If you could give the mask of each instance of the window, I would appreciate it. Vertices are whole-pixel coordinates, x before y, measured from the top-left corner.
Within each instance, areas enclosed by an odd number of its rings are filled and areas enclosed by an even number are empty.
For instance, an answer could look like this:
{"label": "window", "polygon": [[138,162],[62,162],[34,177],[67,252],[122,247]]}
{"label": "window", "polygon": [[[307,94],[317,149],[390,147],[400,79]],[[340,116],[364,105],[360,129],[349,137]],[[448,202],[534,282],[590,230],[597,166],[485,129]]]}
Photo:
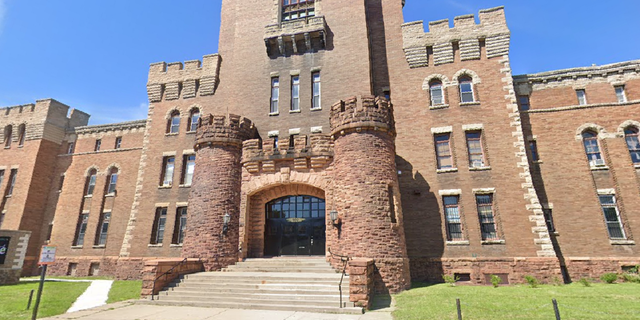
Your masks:
{"label": "window", "polygon": [[494,218],[492,201],[493,195],[491,194],[477,194],[476,199],[477,207],[479,218],[480,223],[482,240],[494,240],[498,239]]}
{"label": "window", "polygon": [[97,172],[94,168],[89,172],[89,176],[87,178],[86,185],[86,189],[85,196],[90,196],[93,194],[95,187],[97,176],[96,177]]}
{"label": "window", "polygon": [[599,197],[600,202],[603,212],[609,235],[610,239],[626,239],[618,210],[616,203],[615,195],[606,195],[600,194]]}
{"label": "window", "polygon": [[279,77],[275,77],[271,79],[271,94],[270,113],[273,114],[277,114],[278,112],[279,90]]}
{"label": "window", "polygon": [[110,220],[111,213],[110,212],[107,212],[103,213],[97,234],[96,240],[95,244],[98,245],[102,246],[106,244],[107,236]]}
{"label": "window", "polygon": [[5,170],[0,170],[0,186],[2,183],[4,178],[4,174]]}
{"label": "window", "polygon": [[552,214],[552,209],[543,209],[543,212],[546,224],[549,232],[556,232]]}
{"label": "window", "polygon": [[171,114],[169,121],[168,119],[167,129],[166,133],[177,133],[179,132],[180,122],[180,113],[177,111],[173,111]]}
{"label": "window", "polygon": [[112,168],[109,176],[108,179],[107,194],[112,194],[116,192],[116,187],[118,176],[118,169],[116,168]]}
{"label": "window", "polygon": [[114,149],[119,149],[121,148],[122,138],[123,137],[116,137],[115,142]]}
{"label": "window", "polygon": [[531,157],[532,161],[539,161],[539,156],[537,148],[537,143],[535,140],[531,140],[530,142],[529,140],[529,148],[531,153]]}
{"label": "window", "polygon": [[283,0],[282,13],[282,21],[286,21],[298,19],[315,16],[314,0]]}
{"label": "window", "polygon": [[597,135],[594,131],[586,131],[582,134],[585,151],[587,156],[590,166],[604,166],[605,164],[600,152],[599,147]]}
{"label": "window", "polygon": [[18,169],[11,169],[9,180],[9,186],[7,191],[6,196],[11,196],[13,192],[15,184],[18,171]]}
{"label": "window", "polygon": [[182,186],[183,185],[191,185],[193,177],[195,165],[195,154],[190,154],[192,155],[185,155],[183,158],[183,171],[182,169],[183,175],[181,181]]}
{"label": "window", "polygon": [[100,151],[101,145],[101,139],[96,139],[94,150],[95,152]]}
{"label": "window", "polygon": [[520,110],[525,111],[530,109],[530,100],[529,96],[518,96],[518,101],[520,108]]}
{"label": "window", "polygon": [[467,131],[466,134],[467,145],[468,149],[469,163],[469,167],[474,168],[484,167],[485,163],[481,139],[481,131]]}
{"label": "window", "polygon": [[198,122],[200,117],[200,113],[199,109],[193,109],[190,114],[188,127],[190,132],[196,131],[198,126]]}
{"label": "window", "polygon": [[67,150],[67,154],[72,154],[74,153],[75,143],[73,142],[68,142]]}
{"label": "window", "polygon": [[429,84],[429,90],[431,102],[431,106],[434,106],[441,105],[445,104],[444,99],[443,89],[442,82],[439,80],[432,80]]}
{"label": "window", "polygon": [[638,128],[630,127],[624,130],[626,143],[633,163],[636,164],[640,164],[640,149],[639,132]]}
{"label": "window", "polygon": [[436,152],[437,160],[437,168],[440,169],[449,168],[453,168],[453,160],[450,145],[450,133],[446,133],[440,134],[435,135]]}
{"label": "window", "polygon": [[12,132],[12,127],[13,126],[9,125],[5,127],[4,134],[4,140],[5,148],[9,148],[11,146]]}
{"label": "window", "polygon": [[174,170],[175,164],[175,157],[171,156],[169,157],[165,157],[163,160],[163,169],[161,179],[161,185],[164,186],[171,186],[172,184]]}
{"label": "window", "polygon": [[160,207],[156,209],[156,213],[150,243],[153,244],[162,244],[163,240],[165,227],[166,223],[167,207]]}
{"label": "window", "polygon": [[21,124],[18,129],[18,146],[20,147],[24,146],[26,130],[25,124]]}
{"label": "window", "polygon": [[464,76],[459,78],[460,100],[463,103],[470,102],[474,102],[474,96],[472,79],[468,76]]}
{"label": "window", "polygon": [[311,109],[321,109],[321,81],[320,72],[313,72],[312,75],[312,105]]}
{"label": "window", "polygon": [[176,218],[174,228],[174,232],[172,240],[172,244],[183,244],[184,234],[186,229],[187,215],[187,207],[178,207],[176,213]]}
{"label": "window", "polygon": [[298,111],[300,110],[299,103],[299,86],[300,88],[299,76],[292,76],[291,79],[291,107],[290,111]]}
{"label": "window", "polygon": [[64,174],[60,176],[59,186],[58,191],[61,192],[64,185],[65,176]]}
{"label": "window", "polygon": [[293,150],[295,147],[295,140],[297,135],[290,135],[289,138],[289,144],[288,148],[289,150]]}
{"label": "window", "polygon": [[614,87],[618,103],[622,103],[627,101],[625,91],[625,87],[621,85],[620,86],[616,86]]}
{"label": "window", "polygon": [[5,212],[1,212],[0,215],[0,228],[1,228],[5,218]]}
{"label": "window", "polygon": [[79,218],[77,227],[76,238],[73,245],[78,246],[83,246],[84,243],[84,239],[87,227],[88,221],[89,213],[82,213]]}
{"label": "window", "polygon": [[579,89],[577,90],[576,91],[577,97],[579,105],[586,105],[587,103],[586,97],[586,93],[584,89]]}
{"label": "window", "polygon": [[447,234],[447,240],[449,241],[464,240],[462,229],[460,213],[459,204],[459,196],[455,195],[456,196],[444,196],[443,199],[445,218]]}

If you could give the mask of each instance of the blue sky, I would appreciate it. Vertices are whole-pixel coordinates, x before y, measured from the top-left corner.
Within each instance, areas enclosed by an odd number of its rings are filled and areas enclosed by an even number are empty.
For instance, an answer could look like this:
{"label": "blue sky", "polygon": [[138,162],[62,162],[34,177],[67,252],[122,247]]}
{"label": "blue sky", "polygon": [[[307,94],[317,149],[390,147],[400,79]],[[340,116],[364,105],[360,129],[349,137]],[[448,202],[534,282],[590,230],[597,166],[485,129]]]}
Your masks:
{"label": "blue sky", "polygon": [[[220,0],[0,0],[0,107],[29,103],[42,98],[53,98],[93,115],[89,124],[100,124],[146,118],[147,109],[146,82],[149,63],[161,61],[179,61],[199,59],[204,55],[217,52]],[[640,59],[640,42],[635,34],[640,28],[640,0],[605,1],[547,0],[442,0],[438,1],[418,0],[407,0],[404,12],[406,22],[419,20],[430,21],[448,18],[452,22],[455,16],[477,12],[481,9],[504,5],[509,27],[512,33],[511,62],[514,74],[531,73],[566,68]]]}

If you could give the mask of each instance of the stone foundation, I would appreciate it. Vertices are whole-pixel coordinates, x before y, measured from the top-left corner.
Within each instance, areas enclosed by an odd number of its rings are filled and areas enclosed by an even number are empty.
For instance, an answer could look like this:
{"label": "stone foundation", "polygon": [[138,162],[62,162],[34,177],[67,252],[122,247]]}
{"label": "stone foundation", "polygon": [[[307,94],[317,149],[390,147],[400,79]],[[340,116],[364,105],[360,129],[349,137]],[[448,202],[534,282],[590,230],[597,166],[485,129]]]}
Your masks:
{"label": "stone foundation", "polygon": [[580,258],[576,257],[566,259],[567,270],[572,281],[577,281],[582,278],[599,279],[602,274],[607,273],[620,273],[623,271],[622,267],[631,267],[640,265],[640,258],[630,258],[626,259],[614,258]]}
{"label": "stone foundation", "polygon": [[188,259],[185,263],[179,264],[184,259],[168,259],[164,260],[150,260],[146,261],[142,274],[143,274],[142,278],[143,282],[142,286],[141,297],[145,297],[151,295],[155,295],[171,282],[182,275],[203,271],[204,267],[203,262],[198,259]]}
{"label": "stone foundation", "polygon": [[5,285],[9,285],[16,284],[19,282],[21,270],[7,269],[0,269],[0,284]]}
{"label": "stone foundation", "polygon": [[[374,263],[373,259],[355,259],[348,262],[349,282],[349,299],[357,306],[369,309],[373,297],[374,285]],[[344,294],[346,288],[342,287],[343,292]]]}

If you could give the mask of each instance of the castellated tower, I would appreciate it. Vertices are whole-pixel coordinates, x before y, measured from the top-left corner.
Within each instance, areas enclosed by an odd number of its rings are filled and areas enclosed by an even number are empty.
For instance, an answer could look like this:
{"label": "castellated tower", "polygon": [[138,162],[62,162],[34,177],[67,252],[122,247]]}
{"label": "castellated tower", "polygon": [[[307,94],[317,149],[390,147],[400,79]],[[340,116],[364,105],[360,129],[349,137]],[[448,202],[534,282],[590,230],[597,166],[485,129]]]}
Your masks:
{"label": "castellated tower", "polygon": [[398,292],[410,287],[409,263],[406,250],[395,158],[395,127],[392,105],[384,98],[369,96],[364,96],[359,99],[354,97],[338,102],[331,107],[331,132],[335,140],[333,182],[334,202],[341,221],[337,228],[338,238],[334,245],[337,252],[353,257],[373,259],[379,273],[376,277],[376,290],[384,292]]}
{"label": "castellated tower", "polygon": [[[242,141],[256,137],[256,130],[251,120],[235,115],[210,115],[201,119],[197,130],[195,148],[197,153],[196,160],[197,173],[194,178],[189,196],[189,207],[188,220],[192,222],[188,224],[183,245],[182,256],[186,258],[202,258],[206,270],[217,270],[236,263],[238,259],[239,237],[239,216],[241,185],[241,173]],[[228,214],[230,220],[225,228],[224,218]]]}

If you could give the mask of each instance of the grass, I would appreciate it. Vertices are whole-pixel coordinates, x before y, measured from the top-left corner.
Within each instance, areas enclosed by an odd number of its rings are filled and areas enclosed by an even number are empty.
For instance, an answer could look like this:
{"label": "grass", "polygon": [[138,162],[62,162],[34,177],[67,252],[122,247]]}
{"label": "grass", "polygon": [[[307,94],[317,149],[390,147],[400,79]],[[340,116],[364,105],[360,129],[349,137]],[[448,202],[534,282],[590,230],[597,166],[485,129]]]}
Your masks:
{"label": "grass", "polygon": [[135,281],[114,281],[114,282],[109,293],[109,297],[107,303],[112,303],[120,301],[128,300],[133,299],[139,299],[142,286],[142,280],[137,280]]}
{"label": "grass", "polygon": [[395,320],[424,319],[457,319],[456,306],[456,298],[460,298],[463,319],[468,320],[491,319],[555,319],[551,298],[557,299],[562,319],[640,319],[640,285],[632,283],[609,284],[593,283],[591,287],[585,287],[578,283],[558,286],[544,285],[534,289],[524,285],[502,286],[495,288],[488,286],[458,286],[452,287],[446,284],[431,285],[414,282],[414,288],[395,296],[396,310],[393,314]]}
{"label": "grass", "polygon": [[[0,320],[14,320],[31,319],[31,317],[36,298],[39,283],[34,282],[32,283],[22,283],[15,285],[8,285],[0,286]],[[86,282],[77,283],[45,282],[38,314],[39,318],[61,314],[65,312],[72,304],[86,289],[90,283]],[[34,290],[33,300],[32,305],[30,310],[25,310],[28,302],[29,294],[32,289]]]}

